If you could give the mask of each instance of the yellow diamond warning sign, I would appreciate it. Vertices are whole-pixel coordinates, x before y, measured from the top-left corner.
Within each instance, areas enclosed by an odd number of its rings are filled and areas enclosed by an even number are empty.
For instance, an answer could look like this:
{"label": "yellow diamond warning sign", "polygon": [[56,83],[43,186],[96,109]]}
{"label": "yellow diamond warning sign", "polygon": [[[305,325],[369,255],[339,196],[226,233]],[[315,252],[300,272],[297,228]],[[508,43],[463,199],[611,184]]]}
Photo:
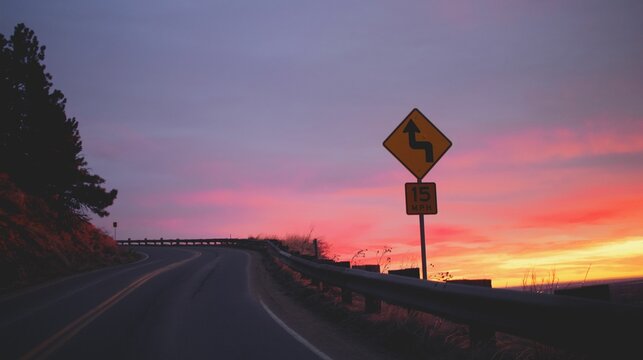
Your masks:
{"label": "yellow diamond warning sign", "polygon": [[417,109],[413,109],[411,112],[389,136],[383,143],[384,147],[388,150],[420,181],[452,145],[451,141]]}

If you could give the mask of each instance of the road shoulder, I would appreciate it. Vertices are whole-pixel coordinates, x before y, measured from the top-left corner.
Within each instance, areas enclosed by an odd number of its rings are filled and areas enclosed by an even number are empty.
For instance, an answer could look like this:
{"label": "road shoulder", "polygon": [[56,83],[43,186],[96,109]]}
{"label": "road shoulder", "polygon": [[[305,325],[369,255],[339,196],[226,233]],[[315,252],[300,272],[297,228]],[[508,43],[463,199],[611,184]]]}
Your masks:
{"label": "road shoulder", "polygon": [[400,358],[399,354],[394,354],[368,339],[364,335],[358,334],[342,324],[337,324],[307,308],[303,302],[288,295],[283,288],[264,267],[262,254],[253,251],[248,253],[251,257],[250,268],[250,283],[253,291],[269,308],[277,316],[291,328],[312,344],[335,360],[365,359],[374,360]]}

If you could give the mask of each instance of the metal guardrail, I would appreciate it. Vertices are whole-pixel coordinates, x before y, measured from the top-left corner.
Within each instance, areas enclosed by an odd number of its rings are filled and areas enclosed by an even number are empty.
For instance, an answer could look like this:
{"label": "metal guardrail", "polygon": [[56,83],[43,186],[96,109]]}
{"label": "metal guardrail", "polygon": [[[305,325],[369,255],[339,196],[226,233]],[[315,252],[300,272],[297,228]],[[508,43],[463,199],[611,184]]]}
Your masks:
{"label": "metal guardrail", "polygon": [[342,288],[342,292],[351,291],[382,300],[388,303],[437,315],[456,322],[469,325],[472,333],[492,333],[498,331],[538,341],[542,343],[581,351],[587,354],[607,359],[643,359],[643,349],[640,343],[643,339],[643,307],[632,306],[566,296],[542,294],[450,284],[376,273],[324,264],[300,258],[280,249],[275,243],[269,242],[269,248],[278,259],[296,271],[325,284]]}
{"label": "metal guardrail", "polygon": [[266,247],[266,242],[261,240],[228,238],[212,238],[210,239],[145,239],[141,240],[139,239],[117,240],[116,243],[120,246],[223,246],[238,247],[258,249],[262,249]]}

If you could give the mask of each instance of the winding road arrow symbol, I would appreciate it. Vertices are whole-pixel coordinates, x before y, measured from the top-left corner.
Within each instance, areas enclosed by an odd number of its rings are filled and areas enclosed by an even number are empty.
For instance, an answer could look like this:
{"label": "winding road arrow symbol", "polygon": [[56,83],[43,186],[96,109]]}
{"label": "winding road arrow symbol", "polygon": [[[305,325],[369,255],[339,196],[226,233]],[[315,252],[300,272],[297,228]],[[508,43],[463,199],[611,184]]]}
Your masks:
{"label": "winding road arrow symbol", "polygon": [[426,162],[431,164],[434,160],[433,149],[432,143],[425,141],[417,141],[416,137],[416,133],[421,132],[413,121],[414,120],[410,120],[402,132],[408,133],[409,139],[409,144],[411,149],[424,150],[425,154]]}

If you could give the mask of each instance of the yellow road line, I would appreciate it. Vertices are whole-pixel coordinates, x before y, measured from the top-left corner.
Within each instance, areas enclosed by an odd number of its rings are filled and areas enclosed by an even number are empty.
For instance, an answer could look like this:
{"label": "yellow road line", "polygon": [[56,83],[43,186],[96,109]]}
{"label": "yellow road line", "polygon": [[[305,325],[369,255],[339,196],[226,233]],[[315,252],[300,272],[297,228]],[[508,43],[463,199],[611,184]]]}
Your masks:
{"label": "yellow road line", "polygon": [[[67,282],[67,281],[81,277],[91,275],[96,273],[103,272],[110,270],[109,266],[98,269],[89,271],[72,275],[57,279],[37,285],[32,286],[22,290],[18,290],[17,292],[1,296],[0,297],[0,305],[3,303],[28,294],[48,288],[52,286]],[[138,251],[145,256],[143,258],[131,263],[115,265],[113,268],[124,268],[123,272],[134,269],[133,265],[143,262],[149,258],[148,254]]]}
{"label": "yellow road line", "polygon": [[201,252],[194,252],[194,255],[188,258],[168,265],[153,271],[142,276],[137,279],[94,308],[72,322],[50,337],[42,342],[28,353],[21,357],[22,360],[42,359],[46,358],[72,338],[85,327],[111,307],[148,281],[157,276],[163,273],[178,267],[201,256]]}

